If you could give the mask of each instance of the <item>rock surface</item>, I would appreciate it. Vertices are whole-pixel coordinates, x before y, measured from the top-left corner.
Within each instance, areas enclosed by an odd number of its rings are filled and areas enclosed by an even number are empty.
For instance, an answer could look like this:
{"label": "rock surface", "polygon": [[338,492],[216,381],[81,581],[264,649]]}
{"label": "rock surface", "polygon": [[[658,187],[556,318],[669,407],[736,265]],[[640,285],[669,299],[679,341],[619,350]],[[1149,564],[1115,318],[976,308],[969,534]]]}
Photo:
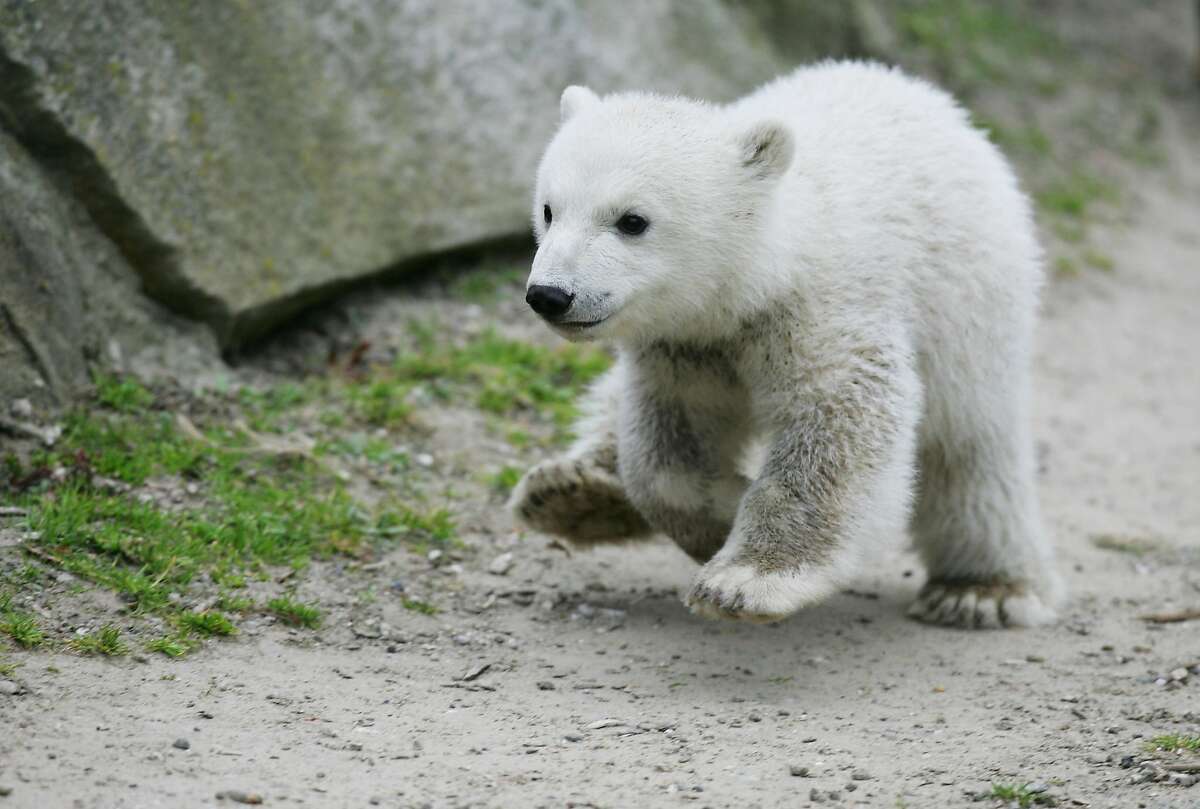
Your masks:
{"label": "rock surface", "polygon": [[0,130],[0,406],[28,401],[30,411],[22,418],[39,417],[45,405],[65,403],[88,381],[87,361],[102,357],[107,365],[134,371],[151,354],[160,359],[149,363],[155,367],[173,366],[175,374],[184,375],[214,368],[215,352],[211,337],[199,327],[169,313],[140,294],[138,277],[118,250],[95,226],[87,213],[68,195],[63,193],[20,144]]}
{"label": "rock surface", "polygon": [[333,290],[437,252],[526,234],[529,189],[537,157],[557,122],[557,97],[567,83],[588,83],[600,91],[637,87],[723,98],[735,96],[800,57],[854,48],[855,4],[798,3],[783,12],[770,3],[735,4],[721,0],[631,5],[567,0],[510,0],[482,5],[464,0],[349,0],[259,4],[217,0],[204,4],[106,0],[86,15],[70,0],[0,4],[0,120],[86,209],[138,273],[147,292],[176,311],[207,322],[225,347],[238,346]]}

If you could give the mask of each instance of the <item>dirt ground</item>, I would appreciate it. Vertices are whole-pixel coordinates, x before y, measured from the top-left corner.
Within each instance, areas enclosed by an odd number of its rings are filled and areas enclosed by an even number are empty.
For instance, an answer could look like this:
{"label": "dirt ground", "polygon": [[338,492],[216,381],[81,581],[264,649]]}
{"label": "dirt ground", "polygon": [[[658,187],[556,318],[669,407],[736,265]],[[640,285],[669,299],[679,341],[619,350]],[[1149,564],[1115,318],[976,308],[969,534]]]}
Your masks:
{"label": "dirt ground", "polygon": [[[1200,147],[1182,130],[1167,138],[1171,164],[1134,189],[1128,221],[1102,228],[1095,237],[1117,268],[1054,282],[1048,287],[1036,366],[1043,509],[1072,595],[1058,626],[1038,630],[974,632],[927,627],[903,616],[924,575],[914,556],[900,547],[865,570],[851,590],[776,627],[710,623],[691,616],[678,602],[696,567],[666,542],[571,555],[539,536],[514,534],[498,498],[481,489],[460,524],[465,548],[435,562],[400,548],[371,565],[317,564],[299,590],[330,608],[325,627],[316,634],[251,619],[237,636],[176,661],[155,655],[114,660],[24,652],[0,712],[0,807],[170,807],[224,805],[257,793],[268,806],[514,807],[787,806],[953,807],[967,805],[996,784],[1026,785],[1068,807],[1198,807],[1200,789],[1146,780],[1123,758],[1144,755],[1147,739],[1164,734],[1200,734],[1200,620],[1155,624],[1140,616],[1200,607],[1200,400]],[[488,465],[534,461],[486,432],[477,414],[450,408],[436,418],[426,444],[433,474],[455,480]],[[455,307],[466,320],[493,317],[472,306],[415,300],[397,295],[355,298],[356,327],[383,344],[402,313],[425,306]],[[508,332],[547,342],[518,301],[495,314]],[[398,593],[437,592],[441,613],[427,616],[401,608]],[[279,374],[288,350],[270,347],[237,373]],[[76,611],[119,607],[95,593],[74,602]],[[496,556],[512,553],[511,570],[491,573]]]}

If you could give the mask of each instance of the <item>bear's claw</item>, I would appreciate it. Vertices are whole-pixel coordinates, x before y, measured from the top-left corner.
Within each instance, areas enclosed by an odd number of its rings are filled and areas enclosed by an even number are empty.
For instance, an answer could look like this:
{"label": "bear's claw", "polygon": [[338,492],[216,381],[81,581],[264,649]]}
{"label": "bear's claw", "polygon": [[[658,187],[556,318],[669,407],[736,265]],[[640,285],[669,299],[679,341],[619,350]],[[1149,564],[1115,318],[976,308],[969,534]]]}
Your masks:
{"label": "bear's claw", "polygon": [[702,568],[684,601],[692,612],[703,617],[730,619],[758,623],[771,623],[782,619],[802,608],[818,602],[833,592],[835,588],[829,576],[818,570],[802,570],[783,572],[760,573],[754,566],[730,560],[714,559]]}
{"label": "bear's claw", "polygon": [[926,584],[921,593],[908,611],[909,616],[928,623],[959,627],[984,629],[1022,626],[1027,627],[1052,623],[1056,617],[1054,608],[1025,582],[969,581],[945,581],[933,580]]}

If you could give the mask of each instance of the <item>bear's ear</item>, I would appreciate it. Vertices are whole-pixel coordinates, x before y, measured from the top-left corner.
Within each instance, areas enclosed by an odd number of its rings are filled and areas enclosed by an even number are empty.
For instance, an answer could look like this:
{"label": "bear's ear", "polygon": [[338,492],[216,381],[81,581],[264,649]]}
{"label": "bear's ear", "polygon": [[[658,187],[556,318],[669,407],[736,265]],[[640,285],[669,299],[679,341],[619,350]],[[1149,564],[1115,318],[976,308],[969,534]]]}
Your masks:
{"label": "bear's ear", "polygon": [[560,120],[563,124],[583,109],[600,101],[599,97],[587,87],[576,85],[566,87],[562,94],[560,101]]}
{"label": "bear's ear", "polygon": [[792,133],[781,123],[774,121],[764,121],[756,124],[740,135],[737,142],[742,165],[753,172],[755,176],[765,179],[769,179],[782,175],[792,163],[794,148]]}

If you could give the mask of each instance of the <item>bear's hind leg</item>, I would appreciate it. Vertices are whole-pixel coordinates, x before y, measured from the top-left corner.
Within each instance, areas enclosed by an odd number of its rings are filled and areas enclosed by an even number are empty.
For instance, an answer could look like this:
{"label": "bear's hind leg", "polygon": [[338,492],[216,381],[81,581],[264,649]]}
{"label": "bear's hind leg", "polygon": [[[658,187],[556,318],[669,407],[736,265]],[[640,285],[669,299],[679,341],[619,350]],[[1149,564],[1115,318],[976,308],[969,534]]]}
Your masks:
{"label": "bear's hind leg", "polygon": [[1041,531],[1035,487],[1031,444],[1022,430],[984,430],[973,438],[952,443],[928,434],[920,452],[919,492],[911,526],[917,546],[928,570],[928,580],[908,614],[926,622],[972,628],[1042,625],[1053,621],[1061,590],[1050,548]]}
{"label": "bear's hind leg", "polygon": [[616,426],[618,397],[625,380],[624,370],[619,363],[595,383],[581,404],[584,415],[576,426],[579,439],[565,455],[542,462],[528,471],[515,488],[509,502],[509,509],[517,520],[538,531],[562,537],[579,546],[641,540],[653,535],[649,525],[629,501],[618,475]]}

